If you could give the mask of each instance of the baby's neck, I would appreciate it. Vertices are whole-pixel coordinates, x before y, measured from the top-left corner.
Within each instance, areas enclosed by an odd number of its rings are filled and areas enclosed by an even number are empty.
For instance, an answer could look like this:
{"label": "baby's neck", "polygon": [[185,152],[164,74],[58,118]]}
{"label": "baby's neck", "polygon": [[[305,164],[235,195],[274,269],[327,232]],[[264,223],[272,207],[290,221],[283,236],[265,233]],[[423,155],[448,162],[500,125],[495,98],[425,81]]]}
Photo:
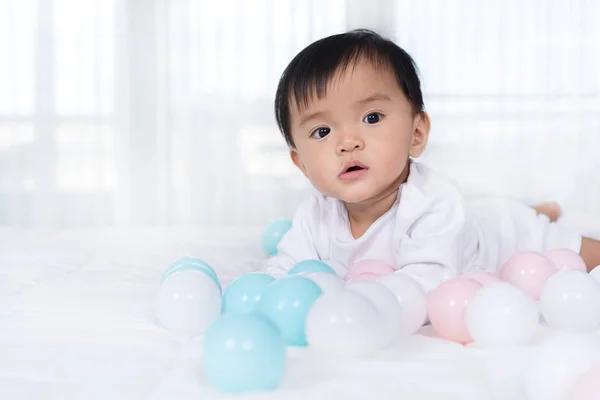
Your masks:
{"label": "baby's neck", "polygon": [[393,184],[384,192],[379,196],[367,202],[353,204],[345,203],[352,235],[356,239],[360,238],[376,220],[390,210],[396,201],[400,185],[406,181],[408,177],[408,165],[403,172]]}
{"label": "baby's neck", "polygon": [[381,198],[374,202],[367,204],[346,204],[351,232],[353,237],[357,239],[361,237],[375,221],[391,209],[395,202],[398,194],[397,190],[390,193],[385,197]]}

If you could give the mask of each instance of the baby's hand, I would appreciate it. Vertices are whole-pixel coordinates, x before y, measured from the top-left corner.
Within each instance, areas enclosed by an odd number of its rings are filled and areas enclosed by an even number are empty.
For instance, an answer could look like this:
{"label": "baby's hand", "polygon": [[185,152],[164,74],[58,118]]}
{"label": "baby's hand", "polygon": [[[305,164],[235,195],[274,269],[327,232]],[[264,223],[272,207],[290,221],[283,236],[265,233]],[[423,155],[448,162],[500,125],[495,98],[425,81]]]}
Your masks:
{"label": "baby's hand", "polygon": [[551,222],[556,222],[560,217],[562,213],[561,207],[558,203],[554,202],[550,202],[549,203],[539,204],[531,207],[537,212],[535,213],[545,215],[550,219]]}

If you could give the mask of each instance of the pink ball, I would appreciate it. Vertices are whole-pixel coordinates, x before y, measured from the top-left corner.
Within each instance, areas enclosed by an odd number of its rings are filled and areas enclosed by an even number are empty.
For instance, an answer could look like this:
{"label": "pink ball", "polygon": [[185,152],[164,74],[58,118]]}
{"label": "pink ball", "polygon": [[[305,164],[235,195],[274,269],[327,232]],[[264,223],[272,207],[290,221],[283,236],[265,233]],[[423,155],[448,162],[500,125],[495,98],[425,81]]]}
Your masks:
{"label": "pink ball", "polygon": [[563,397],[566,399],[573,400],[595,400],[600,399],[600,366],[594,366],[587,372],[579,376],[573,383],[568,391],[567,396]]}
{"label": "pink ball", "polygon": [[380,276],[389,274],[394,272],[394,268],[384,261],[372,259],[365,259],[367,260],[362,260],[356,263],[349,268],[345,277],[345,281],[373,280]]}
{"label": "pink ball", "polygon": [[498,276],[493,274],[486,271],[479,270],[475,270],[462,275],[459,278],[469,279],[474,280],[480,283],[484,286],[488,285],[495,282],[499,282],[500,280]]}
{"label": "pink ball", "polygon": [[441,338],[464,344],[474,341],[467,327],[465,315],[468,304],[478,290],[484,286],[480,283],[470,279],[457,278],[449,280],[441,284],[429,295],[427,308],[429,319],[433,328]]}
{"label": "pink ball", "polygon": [[528,293],[533,299],[538,300],[542,290],[549,278],[557,272],[557,270],[551,260],[543,254],[535,252],[519,252],[512,256],[502,268],[499,275],[501,280],[513,284]]}
{"label": "pink ball", "polygon": [[549,251],[545,254],[553,263],[557,270],[577,270],[587,272],[586,264],[581,256],[575,252],[571,250],[567,249],[557,249]]}

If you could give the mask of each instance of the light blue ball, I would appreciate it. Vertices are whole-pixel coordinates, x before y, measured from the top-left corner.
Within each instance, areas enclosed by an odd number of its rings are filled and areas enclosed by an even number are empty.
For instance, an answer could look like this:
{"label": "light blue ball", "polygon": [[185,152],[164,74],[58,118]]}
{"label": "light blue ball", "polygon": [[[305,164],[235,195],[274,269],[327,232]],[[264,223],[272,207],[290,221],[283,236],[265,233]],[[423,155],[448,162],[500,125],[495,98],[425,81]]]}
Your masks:
{"label": "light blue ball", "polygon": [[215,276],[216,278],[216,273],[214,269],[206,262],[198,258],[195,258],[187,256],[179,259],[170,265],[163,273],[161,278],[161,282],[165,280],[171,274],[183,266],[192,265],[203,266],[207,272]]}
{"label": "light blue ball", "polygon": [[308,272],[313,273],[311,272],[327,273],[336,274],[334,270],[327,264],[319,260],[310,259],[308,260],[303,260],[298,263],[288,271],[288,275],[295,275],[301,273]]}
{"label": "light blue ball", "polygon": [[161,283],[174,273],[189,271],[194,271],[198,272],[203,273],[209,277],[216,284],[220,291],[223,291],[217,275],[215,271],[209,264],[204,261],[200,259],[189,257],[183,257],[183,258],[170,265],[163,273],[161,277]]}
{"label": "light blue ball", "polygon": [[286,358],[285,344],[279,331],[271,322],[259,315],[241,314],[229,314],[221,317],[214,322],[206,332],[203,344],[203,352],[202,363],[206,377],[222,392],[239,394],[247,392],[266,391],[272,391],[280,384],[284,370]]}
{"label": "light blue ball", "polygon": [[292,225],[292,220],[276,220],[270,224],[262,234],[262,242],[264,250],[270,255],[276,255],[278,251],[278,245],[280,241],[290,229]]}
{"label": "light blue ball", "polygon": [[244,314],[253,312],[256,304],[259,300],[262,294],[271,282],[275,280],[273,277],[261,272],[254,272],[243,275],[231,282],[225,291],[223,298],[223,313],[239,313]]}
{"label": "light blue ball", "polygon": [[306,346],[307,344],[305,333],[306,318],[309,310],[314,302],[322,293],[320,287],[310,279],[300,276],[287,276],[271,283],[265,290],[256,306],[256,311],[266,317],[274,323],[281,332],[285,342],[291,346]]}

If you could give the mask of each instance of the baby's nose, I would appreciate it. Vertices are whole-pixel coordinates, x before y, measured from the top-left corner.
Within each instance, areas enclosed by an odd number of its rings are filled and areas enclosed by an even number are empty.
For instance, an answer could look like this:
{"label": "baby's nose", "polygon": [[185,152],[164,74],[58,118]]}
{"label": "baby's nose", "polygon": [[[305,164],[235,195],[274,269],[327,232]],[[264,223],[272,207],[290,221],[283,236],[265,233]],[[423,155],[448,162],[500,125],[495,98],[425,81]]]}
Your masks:
{"label": "baby's nose", "polygon": [[355,136],[351,136],[353,137],[345,137],[340,143],[338,150],[339,153],[350,152],[364,148],[364,142],[359,138]]}

